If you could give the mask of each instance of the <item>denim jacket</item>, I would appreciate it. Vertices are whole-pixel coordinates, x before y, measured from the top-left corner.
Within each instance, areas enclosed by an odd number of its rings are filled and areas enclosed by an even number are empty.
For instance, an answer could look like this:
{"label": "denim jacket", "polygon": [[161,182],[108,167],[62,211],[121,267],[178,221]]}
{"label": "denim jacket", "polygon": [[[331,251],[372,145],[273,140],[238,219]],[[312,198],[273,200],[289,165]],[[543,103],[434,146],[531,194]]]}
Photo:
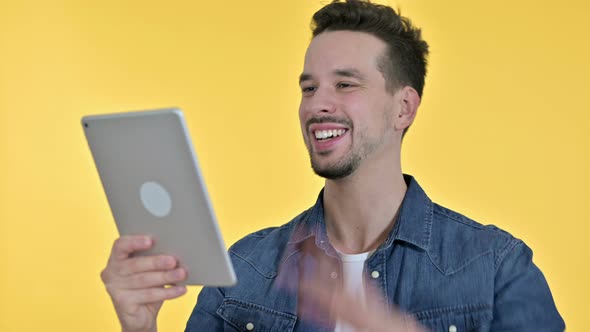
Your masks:
{"label": "denim jacket", "polygon": [[[532,263],[532,251],[520,240],[494,226],[485,226],[432,202],[413,177],[404,175],[408,188],[393,228],[385,241],[365,262],[365,282],[378,289],[389,304],[411,315],[430,331],[565,331],[565,325],[557,310],[542,272]],[[306,279],[306,273],[327,268],[317,264],[319,254],[329,258],[333,263],[327,267],[331,272],[326,274],[337,283],[341,266],[338,256],[328,240],[324,219],[323,196],[321,192],[316,204],[283,226],[265,229],[247,236],[228,249],[238,278],[237,286],[225,288],[204,287],[185,328],[188,332],[211,331],[333,331],[335,319],[323,316],[324,321],[305,318],[313,310],[313,304],[298,296],[297,286]],[[316,251],[303,250],[311,245]]]}

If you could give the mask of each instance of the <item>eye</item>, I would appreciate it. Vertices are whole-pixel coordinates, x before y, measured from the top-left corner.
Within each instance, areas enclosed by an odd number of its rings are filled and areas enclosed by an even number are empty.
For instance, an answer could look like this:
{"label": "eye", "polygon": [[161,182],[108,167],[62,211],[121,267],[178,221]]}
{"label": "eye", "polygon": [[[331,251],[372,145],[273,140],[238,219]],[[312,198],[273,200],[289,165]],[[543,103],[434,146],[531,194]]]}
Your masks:
{"label": "eye", "polygon": [[303,94],[308,94],[313,92],[316,91],[317,88],[313,86],[305,86],[301,87],[301,89]]}
{"label": "eye", "polygon": [[345,82],[341,82],[336,85],[336,87],[341,89],[344,88],[352,87],[353,85],[353,84]]}

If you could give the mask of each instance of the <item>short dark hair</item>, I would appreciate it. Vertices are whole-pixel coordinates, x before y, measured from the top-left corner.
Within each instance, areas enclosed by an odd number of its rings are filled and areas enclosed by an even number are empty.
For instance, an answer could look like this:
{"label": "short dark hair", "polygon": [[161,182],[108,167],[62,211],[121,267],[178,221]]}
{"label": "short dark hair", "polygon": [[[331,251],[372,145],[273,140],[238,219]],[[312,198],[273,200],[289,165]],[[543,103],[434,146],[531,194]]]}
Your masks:
{"label": "short dark hair", "polygon": [[343,3],[338,0],[334,0],[329,4],[323,7],[313,15],[312,24],[312,32],[314,37],[326,31],[340,31],[344,30],[362,32],[370,34],[385,42],[387,46],[386,54],[379,60],[378,68],[384,76],[386,82],[386,86],[389,91],[394,91],[403,86],[411,86],[422,96],[427,67],[428,44],[421,38],[421,30],[415,27],[409,19],[398,14],[393,8],[361,0],[347,0]]}

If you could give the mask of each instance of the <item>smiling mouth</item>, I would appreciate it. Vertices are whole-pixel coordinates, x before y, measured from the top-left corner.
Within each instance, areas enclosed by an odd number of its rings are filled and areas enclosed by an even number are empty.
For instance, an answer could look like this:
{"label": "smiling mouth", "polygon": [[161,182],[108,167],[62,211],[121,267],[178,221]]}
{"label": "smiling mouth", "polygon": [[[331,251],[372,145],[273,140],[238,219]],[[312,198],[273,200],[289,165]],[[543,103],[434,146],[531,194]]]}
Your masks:
{"label": "smiling mouth", "polygon": [[346,133],[347,129],[333,129],[331,130],[318,130],[314,132],[313,133],[314,137],[319,141],[327,141],[337,137],[339,137]]}

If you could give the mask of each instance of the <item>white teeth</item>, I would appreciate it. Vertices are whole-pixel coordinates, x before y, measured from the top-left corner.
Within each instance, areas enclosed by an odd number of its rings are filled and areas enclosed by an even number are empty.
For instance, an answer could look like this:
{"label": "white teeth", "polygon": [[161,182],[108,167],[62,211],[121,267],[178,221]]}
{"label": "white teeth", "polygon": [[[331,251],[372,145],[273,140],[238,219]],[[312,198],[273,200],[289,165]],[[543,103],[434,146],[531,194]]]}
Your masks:
{"label": "white teeth", "polygon": [[331,130],[327,130],[315,131],[314,134],[317,140],[318,139],[323,139],[341,136],[347,130],[343,129],[335,129]]}

